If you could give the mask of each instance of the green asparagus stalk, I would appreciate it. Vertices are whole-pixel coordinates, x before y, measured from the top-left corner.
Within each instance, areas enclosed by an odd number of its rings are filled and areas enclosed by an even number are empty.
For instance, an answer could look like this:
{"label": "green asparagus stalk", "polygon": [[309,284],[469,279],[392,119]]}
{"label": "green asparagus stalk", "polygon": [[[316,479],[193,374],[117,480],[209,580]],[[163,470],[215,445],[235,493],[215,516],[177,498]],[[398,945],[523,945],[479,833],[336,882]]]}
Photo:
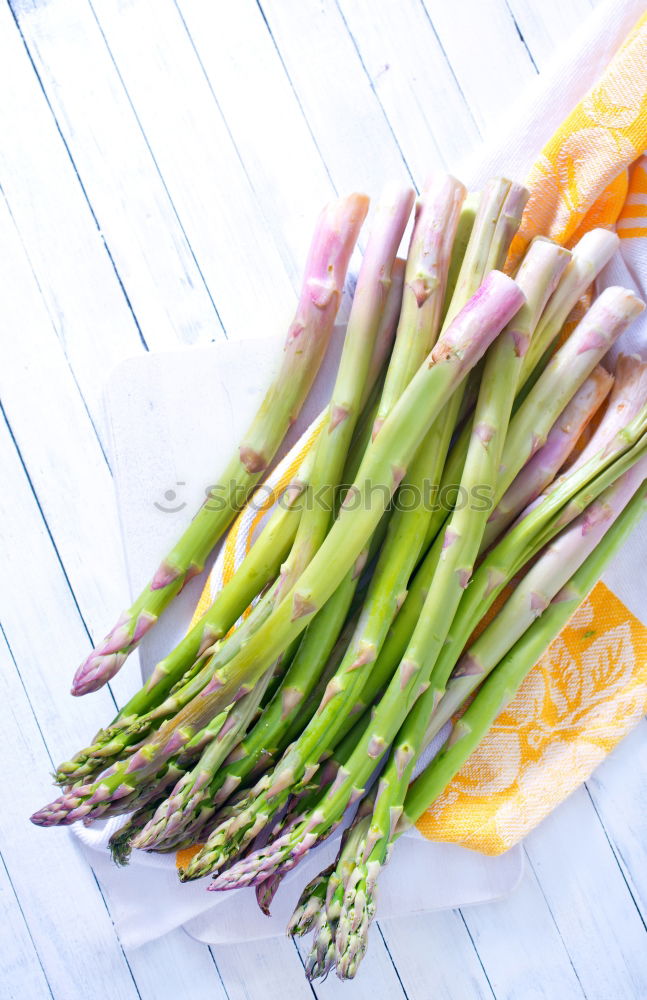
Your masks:
{"label": "green asparagus stalk", "polygon": [[[272,775],[264,777],[241,804],[236,818],[232,821],[235,831],[226,828],[216,829],[202,853],[194,858],[184,877],[191,878],[203,873],[206,865],[221,859],[220,852],[238,851],[253,838],[260,816],[266,820],[279,811],[286,798],[303,777],[312,773],[323,750],[321,743],[322,733],[329,744],[349,714],[357,693],[367,678],[367,671],[358,668],[375,659],[393,618],[404,596],[408,579],[417,559],[429,512],[425,505],[418,503],[411,509],[396,511],[389,526],[386,543],[377,566],[355,636],[339,669],[330,682],[325,696],[316,714],[295,745],[291,747]],[[435,424],[427,436],[402,487],[409,485],[417,495],[421,495],[431,472],[432,481],[439,475],[451,432],[444,421],[437,423],[444,438],[439,440]],[[492,234],[482,218],[464,267],[472,274],[478,260],[487,260]],[[504,206],[509,189],[507,181],[497,193],[499,210]],[[484,211],[491,213],[494,196],[484,203]],[[397,365],[402,366],[404,355],[397,358]]]}
{"label": "green asparagus stalk", "polygon": [[573,248],[571,261],[546,310],[523,364],[519,386],[524,387],[538,367],[541,360],[550,349],[572,310],[619,247],[619,239],[616,234],[604,229],[594,229],[584,235]]}
{"label": "green asparagus stalk", "polygon": [[[311,779],[305,789],[291,798],[284,816],[272,827],[268,827],[257,839],[253,847],[261,846],[290,828],[294,827],[309,810],[315,805],[318,800],[334,783],[340,768],[344,766],[363,730],[363,724],[359,719]],[[266,880],[256,886],[256,895],[260,908],[269,915],[272,900],[284,876],[290,868],[283,870],[279,868]],[[362,808],[371,813],[367,797]],[[322,840],[332,832],[332,827],[325,835]]]}
{"label": "green asparagus stalk", "polygon": [[480,193],[468,193],[462,205],[453,245],[448,274],[442,313],[442,319],[444,323],[449,306],[453,298],[456,286],[471,237],[472,231],[475,223],[480,201]]}
{"label": "green asparagus stalk", "polygon": [[350,488],[339,515],[323,545],[294,588],[267,622],[251,638],[244,650],[222,670],[216,670],[210,683],[202,693],[200,706],[188,706],[181,720],[201,721],[205,714],[229,703],[237,692],[262,672],[267,658],[277,655],[285,644],[301,632],[338,584],[349,566],[353,564],[377,524],[429,427],[467,371],[478,359],[504,317],[508,319],[520,304],[521,294],[515,283],[498,272],[491,272],[478,293],[453,323],[419,371],[368,449],[354,485]]}
{"label": "green asparagus stalk", "polygon": [[[334,959],[340,978],[352,978],[357,970],[357,956],[362,957],[366,950],[368,927],[376,912],[376,886],[381,870],[388,861],[395,842],[439,797],[485,736],[501,711],[511,700],[527,675],[578,608],[647,509],[647,494],[644,480],[633,497],[579,567],[571,566],[571,575],[541,615],[527,629],[503,657],[479,690],[471,704],[456,723],[444,747],[406,791],[414,762],[432,737],[424,728],[425,713],[421,698],[407,720],[391,759],[405,746],[411,754],[409,765],[401,771],[398,788],[390,787],[382,778],[364,847],[356,852],[353,871],[343,903],[338,912]],[[319,898],[325,893],[326,872],[312,883]],[[349,924],[361,938],[355,943],[347,929]]]}
{"label": "green asparagus stalk", "polygon": [[219,481],[225,490],[227,501],[220,510],[206,502],[162,563],[145,589],[106,637],[92,652],[76,672],[71,694],[80,695],[99,689],[119,670],[129,654],[190,577],[202,571],[207,557],[268,466],[305,399],[327,348],[341,296],[349,260],[368,209],[367,196],[355,194],[331,204],[323,212],[318,221],[306,266],[304,282],[295,317],[287,336],[282,364],[236,454],[230,461]]}
{"label": "green asparagus stalk", "polygon": [[[504,657],[479,690],[478,695],[454,727],[454,732],[441,752],[412,784],[405,799],[403,819],[397,833],[418,820],[445,787],[486,733],[497,716],[513,696],[526,675],[566,624],[598,580],[611,559],[646,512],[647,495],[644,479],[631,499],[584,561],[578,566],[547,608],[531,625]],[[486,705],[486,714],[481,714]]]}
{"label": "green asparagus stalk", "polygon": [[222,767],[225,758],[208,749],[191,773],[184,776],[133,842],[133,846],[146,849],[167,847],[190,838],[206,824],[217,808],[238,786],[243,778],[252,771],[262,756],[267,757],[276,753],[276,747],[281,745],[281,734],[288,730],[303,703],[316,685],[344,623],[355,591],[356,580],[349,574],[306,631],[293,661],[278,690],[249,735],[244,738],[241,750],[245,757],[229,766]]}
{"label": "green asparagus stalk", "polygon": [[366,797],[352,823],[344,833],[337,858],[333,865],[310,883],[303,892],[288,925],[288,933],[294,936],[302,936],[313,929],[313,944],[305,966],[308,981],[326,976],[334,964],[334,949],[338,918],[348,877],[352,872],[352,862],[363,842],[370,819],[370,798]]}
{"label": "green asparagus stalk", "polygon": [[315,456],[312,451],[305,459],[297,477],[288,485],[274,514],[232,579],[224,586],[209,609],[173,650],[157,664],[152,675],[121,710],[109,726],[99,731],[91,744],[57,767],[55,778],[58,784],[66,785],[88,777],[105,768],[145,734],[156,718],[151,712],[158,707],[190,665],[218,638],[226,634],[264,586],[274,579],[295,538],[303,503],[303,496]]}
{"label": "green asparagus stalk", "polygon": [[629,469],[551,543],[538,562],[531,568],[517,588],[513,592],[497,617],[497,629],[487,628],[475,641],[459,661],[453,673],[454,680],[479,676],[496,664],[506,650],[501,651],[502,642],[515,641],[546,606],[560,587],[564,585],[568,577],[567,570],[577,566],[593,549],[634,494],[647,473],[647,456],[644,456]]}
{"label": "green asparagus stalk", "polygon": [[437,339],[451,253],[461,206],[466,194],[465,188],[453,178],[445,175],[438,175],[429,180],[417,202],[415,220],[407,260],[402,307],[392,358],[388,369],[375,423],[375,435],[411,380],[412,373],[421,365]]}
{"label": "green asparagus stalk", "polygon": [[322,912],[325,908],[326,895],[329,879],[335,869],[336,865],[332,864],[317,876],[304,888],[288,924],[287,931],[289,935],[301,937],[309,932],[319,920]]}
{"label": "green asparagus stalk", "polygon": [[[397,673],[376,709],[363,737],[350,759],[339,784],[299,826],[264,849],[251,854],[217,877],[214,887],[218,889],[227,889],[261,880],[278,867],[294,866],[331,824],[338,821],[352,795],[356,794],[373,771],[414,702],[421,695],[430,712],[445,688],[445,676],[438,676],[438,665],[435,661],[449,628],[442,615],[449,603],[448,618],[456,612],[451,603],[452,582],[447,569],[460,567],[455,558],[461,555],[463,538],[448,547],[443,553],[421,616]],[[503,654],[500,643],[515,640],[544,607],[564,581],[565,552],[573,562],[572,548],[584,559],[608,528],[610,521],[622,510],[645,475],[647,459],[644,455],[559,537],[516,590],[497,619],[499,626],[494,633],[490,628],[479,638],[456,669],[454,684],[458,676],[470,678],[460,682],[462,687],[472,682],[473,674],[482,679],[483,672]],[[393,765],[402,771],[410,761],[400,759]],[[425,655],[432,663],[425,668]]]}
{"label": "green asparagus stalk", "polygon": [[[211,607],[173,651],[158,663],[150,678],[119,712],[111,725],[96,734],[93,743],[59,766],[56,773],[57,783],[65,785],[88,779],[110,765],[166,717],[175,713],[200,689],[200,680],[187,689],[178,688],[180,682],[195,681],[210,647],[229,630],[258,593],[275,577],[295,538],[303,502],[301,498],[312,471],[315,451],[311,449],[304,460],[297,477],[286,487],[280,503],[233,577],[218,595]],[[391,349],[401,306],[405,262],[397,257],[391,271],[391,283],[369,366],[369,371],[361,401],[362,416],[349,451],[347,469],[353,479],[370,436],[370,429],[375,411],[370,398],[378,388],[380,374]],[[313,424],[322,427],[328,415],[325,410]],[[169,702],[163,703],[168,694],[172,696]]]}
{"label": "green asparagus stalk", "polygon": [[604,419],[588,442],[568,469],[569,474],[586,464],[592,457],[613,440],[617,433],[623,430],[641,411],[647,401],[647,364],[635,355],[620,354],[617,359],[614,372],[615,380]]}
{"label": "green asparagus stalk", "polygon": [[189,816],[195,816],[196,799],[200,799],[201,792],[238,742],[255,716],[272,675],[271,667],[252,690],[231,708],[216,738],[209,743],[196,766],[182,775],[167,798],[163,801],[147,824],[133,839],[132,846],[145,849],[151,849],[159,844],[169,844],[184,839],[184,826]]}
{"label": "green asparagus stalk", "polygon": [[323,541],[333,516],[335,491],[341,479],[356,422],[359,416],[363,391],[371,358],[391,283],[391,272],[414,200],[414,191],[398,189],[387,193],[379,204],[358,277],[341,360],[330,404],[326,432],[317,440],[315,461],[310,486],[314,502],[309,504],[300,520],[294,545],[274,588],[263,600],[269,614],[285,593],[289,592]]}
{"label": "green asparagus stalk", "polygon": [[483,540],[483,549],[487,549],[525,508],[551,483],[572,452],[583,431],[607,397],[613,383],[613,378],[600,364],[586,380],[560,415],[548,434],[545,445],[539,449],[520,471],[489,518]]}
{"label": "green asparagus stalk", "polygon": [[[619,336],[645,307],[644,303],[628,290],[610,286],[601,293],[567,341],[555,354],[514,416],[504,445],[495,504],[499,501],[523,465],[545,442],[551,427],[572,397]],[[538,405],[538,400],[543,400],[543,407]]]}
{"label": "green asparagus stalk", "polygon": [[[359,413],[370,364],[391,284],[391,274],[399,244],[412,206],[413,191],[400,189],[388,193],[380,202],[360,270],[338,372],[329,407],[326,428],[316,442],[314,464],[308,485],[311,502],[305,505],[292,548],[276,582],[255,606],[246,620],[213,650],[210,669],[223,668],[245,645],[251,636],[269,617],[286,592],[290,591],[324,539],[332,519],[335,490],[339,484]],[[196,685],[209,673],[205,671],[196,676]]]}
{"label": "green asparagus stalk", "polygon": [[[581,297],[597,276],[616,250],[619,242],[617,235],[601,228],[586,233],[573,249],[571,259],[537,326],[524,359],[519,381],[516,409],[520,405],[532,387],[538,375],[531,377],[538,368],[540,359],[546,355],[569,315]],[[427,547],[437,535],[447,515],[447,498],[459,483],[469,440],[469,425],[466,425],[451,450],[443,474],[439,495],[444,499],[431,521],[426,541]]]}

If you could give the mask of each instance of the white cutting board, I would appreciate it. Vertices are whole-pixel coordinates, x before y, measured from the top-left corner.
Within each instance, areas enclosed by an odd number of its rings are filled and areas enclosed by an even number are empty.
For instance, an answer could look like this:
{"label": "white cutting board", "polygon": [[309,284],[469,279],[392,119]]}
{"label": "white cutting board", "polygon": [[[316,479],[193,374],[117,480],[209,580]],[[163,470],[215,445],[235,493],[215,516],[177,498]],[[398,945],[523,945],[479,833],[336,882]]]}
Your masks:
{"label": "white cutting board", "polygon": [[[267,339],[216,343],[204,348],[188,348],[169,353],[142,355],[122,363],[109,379],[105,401],[112,434],[112,464],[132,595],[137,594],[217,477],[255,410],[279,358],[280,340]],[[415,830],[397,849],[380,882],[380,916],[385,918],[399,914],[485,902],[506,895],[517,885],[523,870],[523,852],[519,846],[498,857],[487,857],[456,846],[426,842]],[[260,914],[251,891],[243,890],[235,894],[208,894],[215,906],[201,913],[205,900],[189,921],[190,906],[184,908],[183,926],[196,938],[211,943],[285,934],[285,924],[303,884],[327,864],[334,848],[332,840],[288,876],[277,895],[270,920]],[[141,646],[141,663],[145,677],[186,627],[205,578],[198,578],[189,585]],[[338,333],[309,399],[286,444],[286,451],[325,403],[336,366],[342,334]]]}

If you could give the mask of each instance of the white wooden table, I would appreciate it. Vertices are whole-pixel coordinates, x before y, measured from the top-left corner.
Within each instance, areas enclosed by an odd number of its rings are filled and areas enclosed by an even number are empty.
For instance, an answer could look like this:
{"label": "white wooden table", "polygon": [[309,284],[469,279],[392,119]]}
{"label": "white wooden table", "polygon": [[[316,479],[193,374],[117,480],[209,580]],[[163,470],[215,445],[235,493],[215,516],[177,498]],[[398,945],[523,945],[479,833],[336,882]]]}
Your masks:
{"label": "white wooden table", "polygon": [[138,0],[3,0],[0,7],[0,323],[6,346],[0,371],[3,417],[0,423],[2,614],[0,698],[4,791],[0,820],[0,997],[33,1000],[267,998],[515,998],[630,1000],[647,996],[647,724],[633,734],[579,791],[526,840],[527,872],[515,895],[497,904],[381,923],[375,929],[368,957],[355,984],[305,984],[299,949],[288,939],[209,949],[179,932],[128,954],[119,944],[97,882],[65,830],[36,830],[26,818],[49,794],[48,772],[122,701],[135,681],[127,668],[106,691],[81,701],[68,697],[70,673],[124,602],[125,585],[102,411],[102,387],[108,370],[132,353],[260,333],[270,317],[289,315],[314,214],[333,193],[362,188],[376,195],[386,179],[411,177],[418,185],[432,168],[453,164],[468,152],[592,9],[586,0]]}

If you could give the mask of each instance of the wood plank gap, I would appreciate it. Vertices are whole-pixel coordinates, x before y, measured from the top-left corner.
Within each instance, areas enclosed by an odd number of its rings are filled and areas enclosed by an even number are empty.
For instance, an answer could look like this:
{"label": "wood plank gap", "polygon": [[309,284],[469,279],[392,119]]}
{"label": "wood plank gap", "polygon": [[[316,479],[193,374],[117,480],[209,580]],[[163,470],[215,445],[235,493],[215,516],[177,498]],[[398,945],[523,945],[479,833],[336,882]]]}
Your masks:
{"label": "wood plank gap", "polygon": [[299,108],[304,121],[322,162],[325,170],[335,194],[339,194],[337,188],[321,150],[304,109],[300,98],[279,47],[262,5],[262,0],[255,0],[257,6],[261,17],[264,23],[272,43]]}
{"label": "wood plank gap", "polygon": [[482,132],[478,122],[473,113],[457,75],[454,69],[432,19],[429,11],[423,0],[419,0],[420,5],[428,22],[446,63],[450,73],[463,100],[467,111],[479,136],[482,136]]}
{"label": "wood plank gap", "polygon": [[109,259],[112,268],[133,320],[143,346],[148,352],[149,348],[141,328],[123,281],[97,218],[73,156],[61,128],[48,96],[42,79],[37,69],[14,8],[15,0],[9,0],[9,8],[26,53],[46,103],[54,120],[56,129],[65,149],[89,210]]}
{"label": "wood plank gap", "polygon": [[[10,872],[1,851],[0,852],[0,863],[6,874],[7,881],[12,891],[15,902],[23,921],[25,930],[33,948],[38,965],[41,971],[52,1000],[55,1000],[51,985],[47,976],[34,940],[23,908],[19,897],[16,892]],[[29,1000],[34,1000],[30,996]]]}
{"label": "wood plank gap", "polygon": [[538,874],[524,845],[524,852],[527,864],[532,872],[541,895],[543,898],[557,934],[562,944],[569,963],[580,987],[585,998],[587,996],[575,965],[570,953],[564,941],[558,924]]}
{"label": "wood plank gap", "polygon": [[[383,117],[392,136],[395,144],[413,187],[417,191],[417,187],[411,170],[392,125],[379,97],[368,69],[363,59],[358,45],[354,35],[351,31],[340,5],[339,0],[335,0],[336,7],[350,39],[364,73],[369,83],[370,88],[375,97]],[[432,137],[433,144],[436,148],[439,155],[442,161],[442,154],[438,148],[433,135]]]}
{"label": "wood plank gap", "polygon": [[584,787],[596,815],[600,823],[603,833],[615,860],[628,892],[637,911],[642,924],[647,933],[647,922],[641,906],[637,898],[628,876],[628,869],[620,851],[616,846],[607,830],[602,817],[587,782],[585,782]]}
{"label": "wood plank gap", "polygon": [[391,953],[389,946],[379,922],[376,920],[375,925],[384,945],[387,954],[393,966],[396,976],[401,987],[404,997],[409,1000],[408,995],[396,964]]}
{"label": "wood plank gap", "polygon": [[[165,180],[129,92],[95,10],[92,0],[88,0],[88,4],[100,34],[106,46],[109,56],[143,139],[155,168],[186,243],[210,302],[215,312],[226,339],[228,339],[228,333],[190,240],[177,209],[174,200]],[[245,168],[241,160],[241,165]]]}
{"label": "wood plank gap", "polygon": [[522,43],[531,62],[536,74],[539,74],[539,70],[529,46],[521,29],[513,11],[510,6],[508,0],[504,0],[506,8],[512,20],[518,36]]}
{"label": "wood plank gap", "polygon": [[494,999],[496,1000],[496,996],[489,976],[473,937],[472,933],[469,927],[462,910],[460,908],[458,912],[466,931],[479,964],[481,968],[486,981]]}
{"label": "wood plank gap", "polygon": [[[35,488],[24,458],[4,409],[2,402],[0,400],[0,413],[5,423],[19,461],[50,541],[64,579],[84,630],[91,645],[95,643],[84,617],[64,564],[56,542],[54,538]],[[116,711],[118,711],[118,704],[110,685],[106,685]]]}

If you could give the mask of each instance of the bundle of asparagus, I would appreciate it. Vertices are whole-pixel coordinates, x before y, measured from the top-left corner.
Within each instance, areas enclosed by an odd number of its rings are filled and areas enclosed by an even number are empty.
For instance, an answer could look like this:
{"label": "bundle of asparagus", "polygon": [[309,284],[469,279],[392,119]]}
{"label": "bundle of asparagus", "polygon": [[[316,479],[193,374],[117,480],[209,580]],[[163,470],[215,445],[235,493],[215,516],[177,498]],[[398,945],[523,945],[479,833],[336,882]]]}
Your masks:
{"label": "bundle of asparagus", "polygon": [[[390,189],[377,206],[358,277],[337,377],[308,456],[239,568],[206,613],[109,725],[55,773],[63,794],[31,818],[44,827],[123,814],[127,819],[110,844],[116,861],[126,863],[133,848],[166,851],[202,843],[180,875],[184,881],[212,874],[211,890],[253,885],[266,913],[283,875],[341,823],[348,807],[360,802],[334,865],[306,887],[290,924],[290,933],[315,932],[306,974],[354,977],[367,945],[378,877],[401,833],[435,800],[483,737],[501,708],[592,586],[645,508],[647,469],[647,367],[634,357],[621,357],[612,376],[601,362],[644,303],[621,287],[604,291],[557,350],[553,346],[574,306],[617,248],[614,234],[594,229],[569,251],[542,237],[533,241],[513,278],[501,272],[526,203],[526,189],[506,179],[494,179],[476,196],[451,177],[433,177],[417,199],[406,263],[396,257],[415,198],[409,189]],[[73,694],[94,690],[113,676],[137,642],[204,559],[266,470],[308,391],[330,335],[349,259],[367,211],[368,199],[355,194],[325,209],[317,225],[294,323],[289,330],[283,364],[235,458],[222,476],[229,500],[224,512],[203,507],[140,597],[78,671]],[[454,718],[444,748],[412,782],[416,765],[431,740]],[[517,586],[477,638],[471,636],[513,579]],[[596,429],[574,459],[584,429],[601,412]]]}

